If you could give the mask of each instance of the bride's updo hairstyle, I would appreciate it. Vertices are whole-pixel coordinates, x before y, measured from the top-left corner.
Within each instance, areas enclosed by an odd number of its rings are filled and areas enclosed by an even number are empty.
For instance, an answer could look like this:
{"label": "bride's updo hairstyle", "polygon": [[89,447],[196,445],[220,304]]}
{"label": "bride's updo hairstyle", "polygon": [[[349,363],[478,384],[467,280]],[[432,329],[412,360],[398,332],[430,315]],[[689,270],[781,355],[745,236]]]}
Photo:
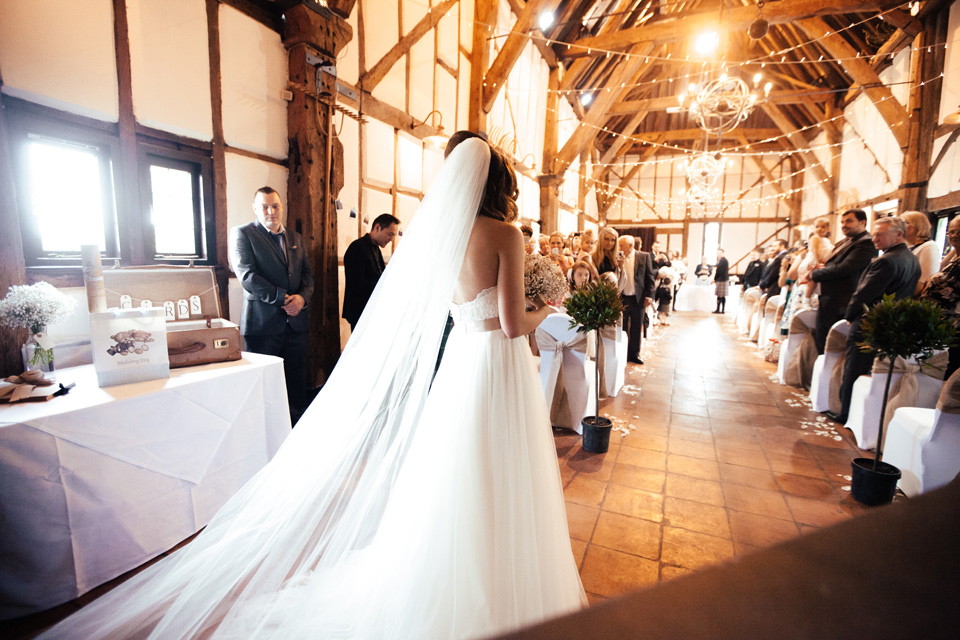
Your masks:
{"label": "bride's updo hairstyle", "polygon": [[[483,198],[477,214],[505,222],[514,222],[518,217],[518,208],[515,200],[519,194],[516,176],[509,160],[497,149],[491,146],[488,176]],[[465,140],[472,138],[486,139],[481,135],[473,132],[460,130],[454,133],[448,142],[444,154],[445,159],[455,147]]]}

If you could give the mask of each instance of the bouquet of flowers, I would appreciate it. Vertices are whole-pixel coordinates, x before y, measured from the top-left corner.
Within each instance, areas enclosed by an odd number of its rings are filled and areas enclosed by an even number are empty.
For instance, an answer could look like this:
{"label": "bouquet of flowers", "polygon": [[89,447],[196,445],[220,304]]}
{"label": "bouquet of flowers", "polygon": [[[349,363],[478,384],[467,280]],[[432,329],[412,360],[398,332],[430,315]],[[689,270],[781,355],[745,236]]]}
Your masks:
{"label": "bouquet of flowers", "polygon": [[31,350],[28,365],[50,366],[53,356],[52,346],[43,334],[48,324],[67,317],[73,312],[76,302],[45,281],[32,285],[10,286],[6,297],[0,303],[0,324],[16,328],[20,327],[27,328],[32,335],[31,342],[37,347]]}
{"label": "bouquet of flowers", "polygon": [[525,256],[524,267],[524,286],[525,296],[532,300],[540,299],[547,302],[558,302],[568,293],[569,289],[567,281],[559,267],[547,257],[535,253]]}

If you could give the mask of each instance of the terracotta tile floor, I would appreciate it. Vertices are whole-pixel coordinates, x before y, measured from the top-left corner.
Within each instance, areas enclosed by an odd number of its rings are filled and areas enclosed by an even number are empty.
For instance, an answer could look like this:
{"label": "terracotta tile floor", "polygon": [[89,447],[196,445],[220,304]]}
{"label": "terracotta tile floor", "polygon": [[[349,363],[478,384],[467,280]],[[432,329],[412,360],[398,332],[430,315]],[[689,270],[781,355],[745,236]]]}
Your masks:
{"label": "terracotta tile floor", "polygon": [[676,313],[668,327],[653,329],[643,349],[644,366],[629,365],[625,386],[617,398],[601,401],[603,413],[615,421],[609,452],[593,455],[581,450],[579,436],[564,430],[555,430],[573,548],[590,601],[611,597],[632,589],[670,579],[772,545],[866,511],[849,494],[850,460],[860,455],[849,432],[811,411],[806,393],[775,382],[776,365],[765,363],[756,347],[737,334],[732,314]]}
{"label": "terracotta tile floor", "polygon": [[[850,460],[859,455],[850,434],[810,410],[806,393],[774,382],[775,365],[764,362],[755,346],[737,335],[732,314],[674,313],[670,327],[653,329],[643,348],[644,366],[629,365],[625,387],[617,398],[602,401],[602,409],[623,432],[614,432],[606,455],[588,454],[581,449],[579,436],[568,431],[554,431],[564,488],[572,546],[590,600],[595,601],[689,573],[862,513],[867,509],[852,499],[848,489]],[[143,568],[139,569],[53,610],[0,625],[0,637],[27,638],[83,606]]]}

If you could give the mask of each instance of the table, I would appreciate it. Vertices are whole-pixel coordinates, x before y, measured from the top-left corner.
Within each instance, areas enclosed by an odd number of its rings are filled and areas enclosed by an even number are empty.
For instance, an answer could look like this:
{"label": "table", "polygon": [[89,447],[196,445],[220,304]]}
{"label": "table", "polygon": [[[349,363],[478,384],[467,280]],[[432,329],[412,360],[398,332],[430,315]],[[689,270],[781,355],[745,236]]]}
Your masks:
{"label": "table", "polygon": [[17,617],[67,602],[166,551],[204,527],[221,506],[276,453],[291,428],[281,358],[243,352],[241,360],[172,370],[170,378],[99,389],[92,364],[57,371],[58,382],[77,382],[71,394],[45,402],[0,406],[0,620]]}

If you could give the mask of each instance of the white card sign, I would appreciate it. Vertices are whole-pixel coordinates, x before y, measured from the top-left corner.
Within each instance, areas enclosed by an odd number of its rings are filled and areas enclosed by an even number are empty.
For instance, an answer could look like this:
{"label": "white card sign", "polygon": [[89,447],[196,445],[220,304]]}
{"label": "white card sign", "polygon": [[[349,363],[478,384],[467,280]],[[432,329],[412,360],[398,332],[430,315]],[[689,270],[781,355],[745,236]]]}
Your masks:
{"label": "white card sign", "polygon": [[116,309],[91,313],[91,337],[94,365],[98,378],[98,386],[103,387],[169,377],[169,358],[167,349],[165,309],[159,308]]}

